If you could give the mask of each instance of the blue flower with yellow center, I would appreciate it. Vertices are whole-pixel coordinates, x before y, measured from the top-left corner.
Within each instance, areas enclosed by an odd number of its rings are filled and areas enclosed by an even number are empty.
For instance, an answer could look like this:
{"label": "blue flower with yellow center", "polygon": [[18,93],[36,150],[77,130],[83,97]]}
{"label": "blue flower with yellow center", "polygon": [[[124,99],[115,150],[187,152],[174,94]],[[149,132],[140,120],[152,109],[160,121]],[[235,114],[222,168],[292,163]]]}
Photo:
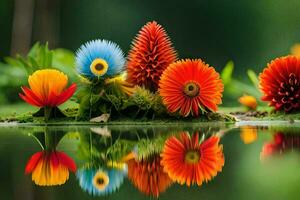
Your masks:
{"label": "blue flower with yellow center", "polygon": [[104,77],[111,77],[121,73],[124,69],[125,60],[123,51],[120,48],[116,43],[110,41],[97,39],[99,40],[89,41],[81,46],[76,53],[76,64],[78,73],[83,76],[89,79],[99,78]]}
{"label": "blue flower with yellow center", "polygon": [[105,169],[101,168],[89,167],[84,167],[76,171],[77,180],[78,179],[79,180],[79,184],[82,189],[90,194],[90,195],[95,196],[102,196],[110,194],[116,191],[120,187],[123,182],[125,177],[127,174],[127,169],[113,168]]}

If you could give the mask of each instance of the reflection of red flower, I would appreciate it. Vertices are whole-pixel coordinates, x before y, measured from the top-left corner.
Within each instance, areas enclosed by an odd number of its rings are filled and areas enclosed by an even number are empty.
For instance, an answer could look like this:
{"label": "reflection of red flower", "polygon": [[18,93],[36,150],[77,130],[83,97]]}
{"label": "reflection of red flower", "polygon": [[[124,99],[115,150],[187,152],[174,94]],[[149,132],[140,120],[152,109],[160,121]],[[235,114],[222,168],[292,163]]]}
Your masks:
{"label": "reflection of red flower", "polygon": [[201,185],[203,181],[207,182],[217,175],[218,172],[222,171],[222,167],[224,166],[224,157],[222,147],[222,145],[219,145],[219,137],[213,136],[205,140],[201,143],[199,143],[199,134],[195,133],[192,137],[192,139],[188,133],[181,133],[179,139],[174,136],[170,137],[165,143],[162,154],[162,160],[161,162],[164,167],[164,169],[169,175],[172,180],[176,181],[181,184],[185,183],[189,186],[193,184]]}
{"label": "reflection of red flower", "polygon": [[29,84],[30,88],[26,87],[22,87],[24,94],[19,94],[20,97],[29,104],[39,107],[43,107],[47,106],[50,107],[54,107],[58,106],[68,100],[72,96],[76,89],[76,84],[73,83],[70,87],[66,88],[68,81],[68,77],[63,73],[57,70],[51,69],[45,69],[41,70],[36,70],[28,79]]}
{"label": "reflection of red flower", "polygon": [[29,160],[26,166],[25,170],[25,174],[32,173],[32,179],[37,185],[44,186],[51,186],[64,184],[68,180],[69,176],[69,170],[76,173],[76,164],[69,156],[62,152],[54,151],[42,151],[34,154]]}
{"label": "reflection of red flower", "polygon": [[300,57],[294,56],[287,56],[285,57],[277,58],[270,63],[266,69],[261,73],[260,78],[260,88],[264,95],[262,98],[263,101],[266,101],[277,110],[283,110],[287,112],[294,110],[299,110],[300,108]]}
{"label": "reflection of red flower", "polygon": [[296,149],[300,150],[300,136],[298,135],[284,134],[279,132],[279,133],[274,134],[273,139],[273,141],[266,143],[265,143],[263,147],[260,155],[262,160],[270,156],[277,154],[282,154],[290,150],[292,150]]}
{"label": "reflection of red flower", "polygon": [[199,116],[199,109],[201,114],[204,110],[217,111],[217,105],[222,102],[223,83],[218,74],[213,67],[210,67],[201,60],[188,60],[183,60],[173,63],[164,71],[159,84],[160,90],[160,94],[162,98],[163,102],[167,107],[169,112],[174,112],[178,111],[183,116],[188,116],[190,113],[194,116]]}
{"label": "reflection of red flower", "polygon": [[171,63],[177,59],[177,55],[167,34],[160,24],[156,24],[158,23],[154,21],[148,23],[141,29],[133,42],[132,47],[129,53],[127,66],[128,80],[131,84],[142,86],[153,91],[157,90],[160,77],[165,68]]}
{"label": "reflection of red flower", "polygon": [[136,187],[142,192],[148,195],[151,195],[155,197],[158,197],[160,193],[165,191],[171,184],[172,182],[168,175],[163,171],[163,168],[160,163],[160,159],[159,155],[156,155],[146,160],[138,161],[134,159],[132,159],[127,162],[128,164],[128,177],[135,186]]}

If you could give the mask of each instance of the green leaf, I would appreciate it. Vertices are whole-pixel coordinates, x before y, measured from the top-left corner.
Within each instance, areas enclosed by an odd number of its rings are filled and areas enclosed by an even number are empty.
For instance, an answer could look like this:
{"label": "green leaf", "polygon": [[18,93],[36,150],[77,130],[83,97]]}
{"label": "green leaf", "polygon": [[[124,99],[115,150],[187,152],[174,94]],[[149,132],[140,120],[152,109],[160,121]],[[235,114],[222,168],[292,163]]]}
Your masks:
{"label": "green leaf", "polygon": [[248,72],[247,73],[249,78],[255,87],[258,88],[259,86],[259,82],[257,74],[252,70],[250,69],[246,71]]}
{"label": "green leaf", "polygon": [[223,81],[224,85],[225,85],[231,82],[233,70],[234,70],[234,65],[233,61],[229,61],[225,66],[221,73],[221,77]]}

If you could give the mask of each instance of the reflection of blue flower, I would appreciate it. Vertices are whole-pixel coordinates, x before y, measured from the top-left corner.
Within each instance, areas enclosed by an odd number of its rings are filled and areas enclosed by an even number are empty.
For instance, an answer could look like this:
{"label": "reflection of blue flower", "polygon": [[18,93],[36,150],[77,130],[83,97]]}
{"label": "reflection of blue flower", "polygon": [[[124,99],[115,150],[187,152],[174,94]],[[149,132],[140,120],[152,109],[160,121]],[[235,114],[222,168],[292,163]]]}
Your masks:
{"label": "reflection of blue flower", "polygon": [[110,168],[110,169],[95,168],[91,167],[92,168],[84,168],[78,169],[76,174],[77,178],[79,181],[80,187],[91,195],[96,196],[101,196],[110,194],[116,191],[121,185],[122,184],[127,173],[127,170],[122,170]]}
{"label": "reflection of blue flower", "polygon": [[123,71],[125,61],[124,54],[118,45],[110,41],[104,40],[93,40],[82,45],[76,53],[76,60],[77,70],[79,74],[90,79],[98,77],[109,77],[118,74]]}

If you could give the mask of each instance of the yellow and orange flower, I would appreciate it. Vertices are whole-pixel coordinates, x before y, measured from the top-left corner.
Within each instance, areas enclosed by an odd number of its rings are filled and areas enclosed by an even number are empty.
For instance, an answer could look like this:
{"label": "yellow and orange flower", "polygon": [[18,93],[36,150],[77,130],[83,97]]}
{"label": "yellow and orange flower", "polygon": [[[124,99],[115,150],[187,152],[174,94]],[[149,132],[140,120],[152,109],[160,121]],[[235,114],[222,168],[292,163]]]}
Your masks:
{"label": "yellow and orange flower", "polygon": [[146,159],[139,161],[134,160],[136,159],[131,159],[127,161],[128,167],[128,177],[130,181],[134,184],[134,186],[138,188],[138,190],[147,195],[152,195],[150,196],[158,197],[160,193],[165,191],[172,183],[172,182],[168,175],[163,171],[163,167],[160,163],[161,159],[159,155],[154,155],[147,159]]}
{"label": "yellow and orange flower", "polygon": [[50,186],[61,185],[65,183],[69,178],[69,170],[76,173],[76,164],[69,156],[62,152],[54,151],[42,151],[36,153],[31,157],[26,165],[25,174],[29,174],[32,173],[32,179],[36,185],[43,186]]}
{"label": "yellow and orange flower", "polygon": [[250,109],[255,110],[256,110],[257,106],[257,101],[255,97],[248,95],[243,95],[243,96],[239,98],[239,102],[243,105]]}
{"label": "yellow and orange flower", "polygon": [[287,112],[295,111],[300,109],[300,57],[296,56],[288,56],[277,58],[269,63],[268,65],[260,75],[260,88],[263,94],[262,100],[269,102],[269,105],[275,107],[276,110],[283,110]]}
{"label": "yellow and orange flower", "polygon": [[176,60],[177,60],[177,54],[173,47],[171,42],[166,32],[161,25],[154,21],[152,22],[148,22],[139,32],[132,44],[132,46],[128,56],[127,69],[128,77],[128,81],[133,84],[144,87],[152,91],[156,91],[158,88],[158,83],[161,75],[168,65]]}
{"label": "yellow and orange flower", "polygon": [[72,96],[76,89],[76,84],[73,83],[70,87],[66,89],[68,81],[68,77],[63,73],[57,70],[53,69],[45,69],[41,70],[36,70],[28,79],[29,87],[31,88],[26,87],[22,87],[24,94],[18,94],[22,99],[28,103],[34,106],[41,107],[54,107],[58,106],[68,100]]}
{"label": "yellow and orange flower", "polygon": [[244,143],[245,144],[250,144],[256,141],[258,136],[257,135],[257,128],[250,126],[242,126],[241,129],[240,137],[241,139]]}
{"label": "yellow and orange flower", "polygon": [[167,107],[168,111],[172,113],[179,111],[180,114],[185,117],[191,113],[194,117],[199,115],[199,109],[202,113],[206,110],[213,111],[217,111],[217,105],[222,103],[222,94],[224,87],[219,75],[213,67],[209,67],[209,65],[204,63],[201,59],[193,60],[187,59],[175,62],[169,65],[167,69],[163,73],[159,84],[160,90],[160,94],[162,98],[163,102]]}
{"label": "yellow and orange flower", "polygon": [[182,132],[179,138],[173,136],[167,139],[164,146],[162,154],[161,153],[162,159],[161,163],[164,167],[164,171],[168,173],[169,177],[180,184],[185,184],[189,186],[193,184],[202,185],[203,181],[207,182],[217,175],[217,173],[222,171],[222,167],[224,166],[224,158],[222,145],[219,145],[219,137],[215,136],[212,136],[201,143],[199,143],[199,134],[195,133],[191,138],[187,132]]}

